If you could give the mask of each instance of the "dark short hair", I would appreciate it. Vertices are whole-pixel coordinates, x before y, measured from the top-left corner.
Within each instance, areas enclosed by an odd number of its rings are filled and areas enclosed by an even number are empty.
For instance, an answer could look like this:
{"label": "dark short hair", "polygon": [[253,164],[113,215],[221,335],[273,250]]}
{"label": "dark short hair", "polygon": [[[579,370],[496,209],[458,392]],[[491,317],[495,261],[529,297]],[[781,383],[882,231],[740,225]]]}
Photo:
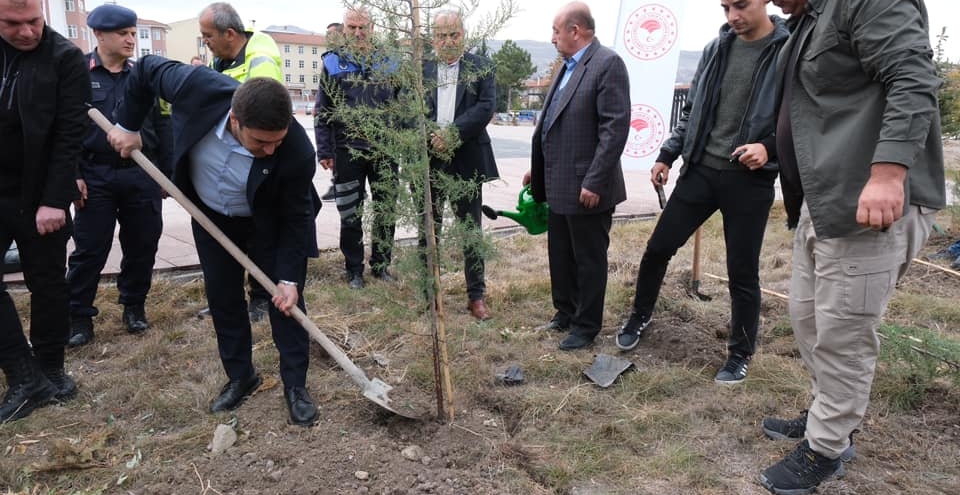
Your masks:
{"label": "dark short hair", "polygon": [[326,30],[328,30],[328,31],[332,28],[337,31],[339,32],[343,30],[343,24],[339,22],[332,22],[326,26]]}
{"label": "dark short hair", "polygon": [[243,34],[245,30],[242,20],[238,13],[229,3],[223,2],[216,2],[207,6],[202,13],[208,11],[212,13],[212,19],[214,28],[221,33],[225,33],[228,29],[232,29],[239,34]]}
{"label": "dark short hair", "polygon": [[248,80],[239,86],[232,98],[231,105],[233,114],[240,126],[259,130],[272,131],[287,130],[292,120],[292,101],[286,88],[279,82],[274,79],[266,77],[256,77]]}

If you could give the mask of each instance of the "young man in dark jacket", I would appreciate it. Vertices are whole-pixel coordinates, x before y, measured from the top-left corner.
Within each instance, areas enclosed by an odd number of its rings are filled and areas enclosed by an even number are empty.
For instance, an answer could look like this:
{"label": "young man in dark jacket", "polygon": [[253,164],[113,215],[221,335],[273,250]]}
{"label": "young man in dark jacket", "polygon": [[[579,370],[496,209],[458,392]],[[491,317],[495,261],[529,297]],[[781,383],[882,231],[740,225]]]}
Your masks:
{"label": "young man in dark jacket", "polygon": [[[273,339],[280,357],[280,373],[291,424],[310,426],[317,418],[317,409],[305,386],[309,357],[309,340],[306,331],[286,313],[295,305],[304,310],[302,291],[305,280],[307,257],[317,257],[315,217],[321,203],[311,182],[315,171],[315,151],[303,128],[291,117],[292,104],[284,85],[265,76],[249,79],[242,85],[224,74],[148,55],[137,62],[127,83],[123,106],[118,111],[117,126],[108,133],[108,140],[124,156],[140,145],[138,137],[125,129],[138,130],[157,96],[173,104],[172,125],[176,138],[174,153],[174,183],[240,248],[276,283],[277,294],[269,311]],[[252,336],[244,292],[242,266],[208,233],[194,220],[193,231],[220,356],[229,381],[210,405],[211,413],[235,409],[263,383],[252,362]]]}
{"label": "young man in dark jacket", "polygon": [[0,0],[0,59],[3,63],[0,90],[0,136],[5,147],[0,159],[0,252],[5,252],[13,240],[17,241],[25,280],[31,293],[30,344],[26,339],[13,302],[0,280],[0,366],[6,376],[8,387],[0,405],[0,422],[19,419],[53,400],[67,400],[76,395],[76,384],[64,371],[64,348],[69,331],[68,288],[65,278],[66,244],[71,228],[68,205],[79,196],[75,177],[87,120],[84,103],[90,99],[90,83],[82,52],[73,44],[45,25],[40,0]]}
{"label": "young man in dark jacket", "polygon": [[718,209],[723,217],[731,304],[731,324],[727,361],[714,378],[718,383],[735,384],[745,379],[748,363],[755,350],[760,311],[759,254],[771,204],[774,198],[774,183],[777,172],[774,131],[775,127],[776,55],[789,34],[783,20],[766,14],[767,0],[720,0],[728,20],[718,37],[706,46],[679,121],[651,171],[651,182],[660,188],[666,183],[672,162],[682,155],[683,162],[678,183],[649,240],[639,268],[632,313],[617,335],[616,345],[623,350],[633,350],[638,344],[643,330],[649,325],[669,261],[695,230]]}

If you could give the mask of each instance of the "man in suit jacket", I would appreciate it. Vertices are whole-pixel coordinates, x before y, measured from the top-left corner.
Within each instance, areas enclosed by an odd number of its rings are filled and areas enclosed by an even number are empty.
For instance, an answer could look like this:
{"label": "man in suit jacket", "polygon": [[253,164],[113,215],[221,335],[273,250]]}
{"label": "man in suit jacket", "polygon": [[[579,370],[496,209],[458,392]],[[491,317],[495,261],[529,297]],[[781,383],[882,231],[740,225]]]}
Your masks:
{"label": "man in suit jacket", "polygon": [[[493,64],[489,59],[464,52],[464,29],[460,12],[445,9],[435,16],[433,26],[433,43],[439,63],[431,61],[424,64],[424,78],[430,89],[427,98],[430,121],[436,123],[439,129],[431,134],[431,148],[435,155],[431,162],[431,171],[448,175],[469,186],[465,191],[458,187],[455,194],[448,194],[438,182],[434,182],[433,216],[438,234],[442,221],[444,199],[449,199],[453,205],[457,220],[465,226],[470,235],[464,241],[463,253],[469,312],[479,321],[491,318],[485,303],[484,261],[477,246],[482,234],[481,223],[482,183],[499,177],[489,136],[485,130],[495,111],[496,94]],[[454,143],[458,139],[460,144],[454,150]],[[426,244],[421,235],[421,245]]]}
{"label": "man in suit jacket", "polygon": [[543,117],[535,128],[532,144],[532,166],[523,183],[531,182],[534,199],[547,202],[550,208],[548,247],[553,304],[557,312],[551,321],[541,328],[571,331],[559,346],[564,351],[589,346],[601,328],[607,273],[607,250],[614,206],[627,199],[620,159],[629,131],[630,107],[628,74],[624,63],[614,51],[601,45],[594,37],[595,23],[586,4],[574,1],[562,8],[553,22],[553,42],[565,62],[547,94]]}
{"label": "man in suit jacket", "polygon": [[[108,133],[109,142],[125,157],[140,144],[138,136],[129,132],[139,128],[157,95],[173,104],[172,127],[175,135],[174,182],[197,206],[273,280],[279,293],[272,301],[269,317],[280,358],[280,372],[292,424],[311,425],[317,417],[317,408],[305,388],[309,343],[305,329],[286,315],[294,305],[304,309],[302,294],[307,258],[318,256],[314,219],[320,203],[312,184],[315,151],[304,130],[291,116],[292,103],[283,84],[269,78],[252,78],[241,85],[235,80],[204,67],[192,66],[154,56],[146,56],[136,65],[128,81],[124,104],[118,111],[118,125]],[[252,339],[243,286],[243,268],[194,220],[193,232],[203,273],[207,298],[218,341],[219,354],[229,380],[211,406],[211,412],[235,409],[262,384],[252,364]]]}

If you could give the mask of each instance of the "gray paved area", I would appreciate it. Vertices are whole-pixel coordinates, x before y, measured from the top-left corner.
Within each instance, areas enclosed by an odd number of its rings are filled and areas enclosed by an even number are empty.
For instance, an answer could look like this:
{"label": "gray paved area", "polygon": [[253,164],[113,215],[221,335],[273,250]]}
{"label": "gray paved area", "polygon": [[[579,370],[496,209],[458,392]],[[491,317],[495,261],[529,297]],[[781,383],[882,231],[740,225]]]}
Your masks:
{"label": "gray paved area", "polygon": [[[516,204],[522,178],[529,166],[530,140],[533,126],[511,126],[489,125],[488,130],[492,138],[501,179],[485,184],[483,192],[484,203],[497,209],[512,210]],[[163,206],[164,227],[159,246],[155,270],[194,269],[199,265],[191,231],[189,214],[172,199],[166,199]],[[617,208],[617,217],[651,214],[659,210],[656,196],[649,182],[649,168],[652,164],[652,157],[651,162],[643,166],[643,170],[626,170],[625,174],[628,191],[628,200]],[[325,202],[317,220],[318,242],[321,250],[338,249],[339,219],[335,205],[331,202]],[[113,275],[119,272],[121,252],[115,235],[113,248],[103,271],[104,275]],[[320,194],[326,191],[330,183],[330,173],[318,167],[314,182]],[[488,230],[516,226],[511,220],[503,218],[493,221],[484,218],[484,228]],[[300,113],[297,118],[313,138],[312,119]],[[409,230],[398,229],[397,238],[411,238],[416,234]],[[23,279],[19,274],[8,274],[5,280],[14,282]],[[669,194],[675,174],[670,176],[671,182],[666,189]],[[72,242],[68,247],[68,252],[73,250]]]}

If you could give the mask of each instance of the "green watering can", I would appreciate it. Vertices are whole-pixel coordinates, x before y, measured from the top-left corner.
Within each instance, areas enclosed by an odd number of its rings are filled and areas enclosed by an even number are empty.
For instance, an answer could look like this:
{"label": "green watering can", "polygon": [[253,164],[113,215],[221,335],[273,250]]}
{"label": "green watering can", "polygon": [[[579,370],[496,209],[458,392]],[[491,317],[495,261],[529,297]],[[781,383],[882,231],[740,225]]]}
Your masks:
{"label": "green watering can", "polygon": [[546,202],[536,202],[530,190],[530,186],[526,185],[521,190],[518,198],[517,211],[509,211],[495,210],[486,205],[481,206],[483,213],[489,218],[495,220],[501,215],[515,221],[525,228],[529,234],[534,235],[540,234],[548,230],[548,218],[549,208]]}

